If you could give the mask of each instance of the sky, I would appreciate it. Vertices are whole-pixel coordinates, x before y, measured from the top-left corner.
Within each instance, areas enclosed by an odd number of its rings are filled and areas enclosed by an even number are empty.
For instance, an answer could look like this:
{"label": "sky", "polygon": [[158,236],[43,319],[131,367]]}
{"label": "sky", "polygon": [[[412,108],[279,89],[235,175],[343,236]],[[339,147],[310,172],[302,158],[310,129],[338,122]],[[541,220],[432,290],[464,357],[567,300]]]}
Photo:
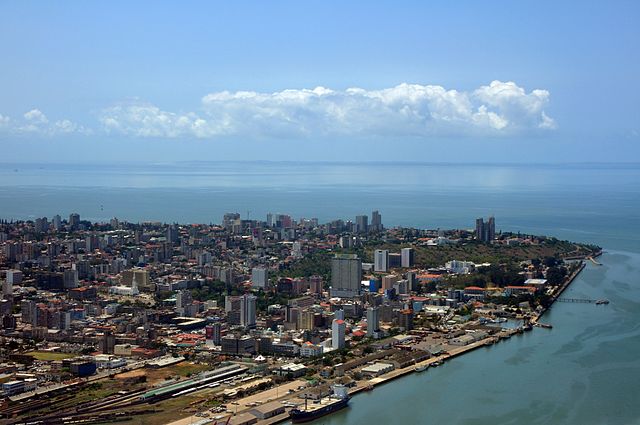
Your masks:
{"label": "sky", "polygon": [[579,2],[536,1],[384,2],[294,1],[176,2],[4,1],[0,4],[0,162],[116,162],[218,160],[290,160],[474,162],[640,162],[640,1]]}

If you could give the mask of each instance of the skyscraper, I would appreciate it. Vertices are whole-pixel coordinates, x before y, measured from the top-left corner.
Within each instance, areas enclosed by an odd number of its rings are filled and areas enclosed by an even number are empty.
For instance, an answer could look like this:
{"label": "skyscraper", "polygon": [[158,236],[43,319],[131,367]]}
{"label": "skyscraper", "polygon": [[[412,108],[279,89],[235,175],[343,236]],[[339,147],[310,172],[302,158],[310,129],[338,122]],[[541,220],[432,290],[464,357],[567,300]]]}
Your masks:
{"label": "skyscraper", "polygon": [[340,319],[335,319],[332,323],[332,348],[336,350],[344,349],[346,345],[345,346],[345,341],[346,325],[344,321]]}
{"label": "skyscraper", "polygon": [[367,337],[374,337],[379,330],[379,311],[378,307],[369,307],[367,310]]}
{"label": "skyscraper", "polygon": [[476,240],[486,243],[490,243],[495,237],[495,219],[492,215],[491,217],[489,217],[487,222],[484,222],[483,218],[476,219]]}
{"label": "skyscraper", "polygon": [[366,215],[358,215],[355,222],[356,226],[355,231],[357,233],[366,233],[368,230],[368,216]]}
{"label": "skyscraper", "polygon": [[251,281],[253,287],[261,288],[265,288],[267,284],[267,272],[266,268],[262,267],[256,267],[252,269],[252,274]]}
{"label": "skyscraper", "polygon": [[68,223],[71,230],[76,230],[79,228],[80,222],[80,215],[76,213],[72,213],[69,217],[69,223]]}
{"label": "skyscraper", "polygon": [[401,251],[401,267],[406,268],[412,267],[414,262],[414,249],[412,248],[402,248]]}
{"label": "skyscraper", "polygon": [[389,268],[389,250],[374,250],[374,272],[387,272]]}
{"label": "skyscraper", "polygon": [[372,215],[370,229],[373,231],[382,231],[383,227],[381,217],[381,215],[377,210],[372,212]]}
{"label": "skyscraper", "polygon": [[253,295],[249,294],[244,294],[240,299],[240,325],[246,328],[250,328],[255,327],[256,323],[256,303],[257,297]]}
{"label": "skyscraper", "polygon": [[362,264],[360,259],[354,254],[336,255],[332,260],[332,283],[330,293],[332,297],[336,297],[351,298],[359,296],[361,292],[361,286]]}

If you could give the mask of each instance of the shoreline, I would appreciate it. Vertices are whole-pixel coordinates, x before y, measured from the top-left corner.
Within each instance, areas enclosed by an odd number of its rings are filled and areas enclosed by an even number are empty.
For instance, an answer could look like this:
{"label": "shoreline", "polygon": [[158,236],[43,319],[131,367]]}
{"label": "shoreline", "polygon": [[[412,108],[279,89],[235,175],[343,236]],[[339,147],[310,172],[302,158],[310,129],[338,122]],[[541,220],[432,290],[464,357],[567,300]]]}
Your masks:
{"label": "shoreline", "polygon": [[[504,329],[496,334],[462,347],[458,347],[445,354],[433,357],[404,368],[394,370],[382,376],[370,379],[357,385],[349,390],[349,395],[353,396],[372,387],[380,386],[412,373],[420,373],[415,371],[415,367],[428,366],[436,362],[443,362],[449,359],[456,357],[485,346],[494,344],[505,339],[509,339],[514,335],[523,333],[523,331],[532,329],[522,326],[514,329]],[[552,301],[548,307],[542,309],[533,316],[529,323],[532,325],[539,325],[539,320],[551,307],[565,290],[567,289],[586,267],[588,261],[598,264],[594,259],[602,255],[602,250],[590,256],[580,259],[581,264],[574,272],[565,279],[565,281],[552,296]],[[257,420],[256,425],[272,425],[286,422],[290,419],[288,412],[263,420]],[[281,399],[286,399],[286,396]]]}

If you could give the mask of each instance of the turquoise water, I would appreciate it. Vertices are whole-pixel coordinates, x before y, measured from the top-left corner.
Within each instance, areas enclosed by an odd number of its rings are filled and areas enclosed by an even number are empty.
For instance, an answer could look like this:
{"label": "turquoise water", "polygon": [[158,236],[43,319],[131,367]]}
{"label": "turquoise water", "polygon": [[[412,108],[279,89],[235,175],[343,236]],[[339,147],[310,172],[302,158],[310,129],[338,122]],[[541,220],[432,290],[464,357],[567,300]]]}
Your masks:
{"label": "turquoise water", "polygon": [[611,299],[609,306],[556,303],[542,320],[555,326],[552,330],[538,329],[494,346],[477,350],[424,373],[412,375],[355,397],[349,408],[317,422],[327,424],[405,423],[410,424],[640,424],[640,165],[472,165],[291,163],[197,163],[116,166],[38,165],[0,164],[0,218],[12,219],[78,212],[88,220],[106,220],[114,216],[132,221],[151,220],[190,222],[220,222],[223,213],[233,211],[264,220],[267,212],[288,213],[295,217],[316,217],[323,221],[338,218],[348,219],[378,209],[386,226],[401,225],[428,228],[473,227],[475,217],[495,215],[498,229],[550,235],[581,242],[597,243],[605,248],[601,266],[588,265],[567,291],[568,296]]}

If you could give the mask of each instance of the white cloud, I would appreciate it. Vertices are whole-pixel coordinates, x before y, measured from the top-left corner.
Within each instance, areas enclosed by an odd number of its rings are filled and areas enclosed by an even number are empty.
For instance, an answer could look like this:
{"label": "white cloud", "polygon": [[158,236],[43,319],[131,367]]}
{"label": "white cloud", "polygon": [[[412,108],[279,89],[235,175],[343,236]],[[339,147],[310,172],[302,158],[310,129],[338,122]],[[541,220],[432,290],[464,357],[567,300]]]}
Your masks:
{"label": "white cloud", "polygon": [[59,120],[51,123],[45,114],[38,109],[33,109],[23,114],[22,119],[16,120],[12,120],[8,117],[0,114],[0,129],[11,134],[26,134],[47,136],[76,133],[85,134],[91,134],[92,131],[67,119]]}
{"label": "white cloud", "polygon": [[251,137],[294,138],[337,136],[390,136],[398,137],[413,136],[421,137],[438,136],[493,136],[549,130],[555,128],[555,121],[544,113],[544,109],[549,101],[549,92],[545,90],[526,91],[512,82],[493,81],[488,85],[469,92],[446,89],[436,85],[401,84],[394,87],[378,90],[355,88],[336,90],[320,87],[313,89],[291,89],[270,93],[247,91],[211,93],[203,97],[200,112],[180,113],[165,111],[151,104],[135,103],[118,105],[104,110],[100,120],[106,130],[138,137],[157,137],[176,138],[181,137],[214,138],[237,136]]}
{"label": "white cloud", "polygon": [[43,114],[40,110],[36,109],[32,109],[24,114],[24,119],[31,123],[36,124],[44,124],[48,123],[48,120],[45,114]]}

